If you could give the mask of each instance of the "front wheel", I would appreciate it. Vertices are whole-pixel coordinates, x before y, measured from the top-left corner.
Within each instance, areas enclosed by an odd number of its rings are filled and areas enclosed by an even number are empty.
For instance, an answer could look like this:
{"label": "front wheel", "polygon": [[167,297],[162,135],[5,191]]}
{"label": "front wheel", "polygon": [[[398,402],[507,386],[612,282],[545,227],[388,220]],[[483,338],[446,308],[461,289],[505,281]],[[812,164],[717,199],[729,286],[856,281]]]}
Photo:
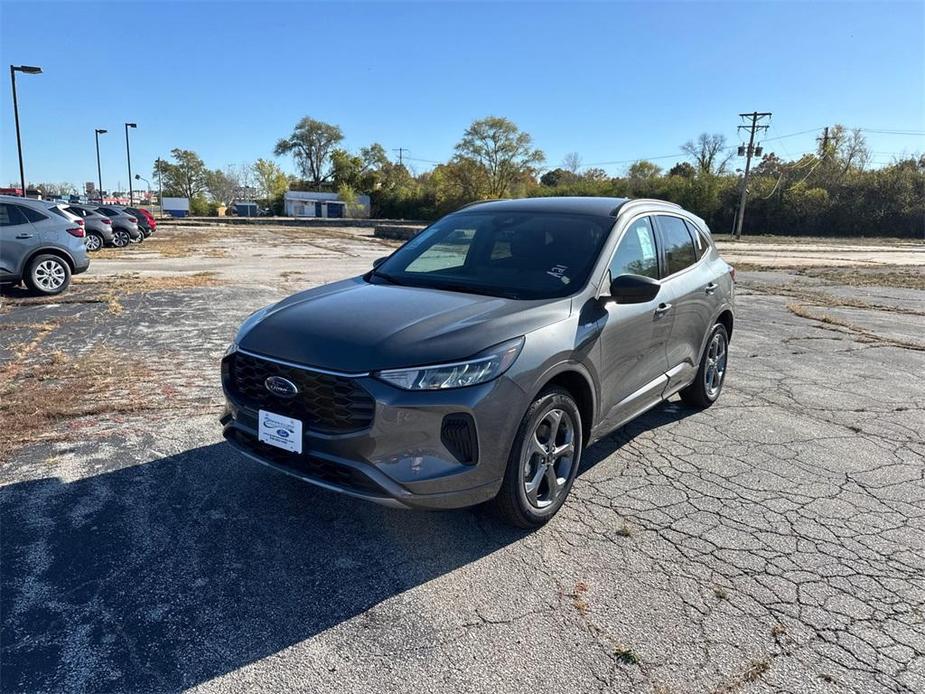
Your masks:
{"label": "front wheel", "polygon": [[493,503],[496,509],[506,521],[520,528],[534,528],[543,525],[556,514],[564,502],[572,486],[578,470],[582,448],[582,431],[580,414],[574,400],[565,389],[554,387],[543,391],[530,406],[519,427],[509,459],[502,487]]}
{"label": "front wheel", "polygon": [[685,403],[693,407],[704,409],[710,406],[718,399],[724,383],[728,361],[728,332],[723,324],[715,324],[713,328],[707,342],[697,375],[694,381],[680,392],[680,396]]}

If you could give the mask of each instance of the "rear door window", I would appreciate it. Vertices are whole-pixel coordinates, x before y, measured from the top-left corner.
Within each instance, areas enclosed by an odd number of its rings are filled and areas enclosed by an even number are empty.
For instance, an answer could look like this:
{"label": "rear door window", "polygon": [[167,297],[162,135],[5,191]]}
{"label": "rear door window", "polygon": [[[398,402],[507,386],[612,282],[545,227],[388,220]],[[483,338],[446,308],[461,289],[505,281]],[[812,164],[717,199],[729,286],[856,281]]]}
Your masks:
{"label": "rear door window", "polygon": [[13,206],[20,210],[24,217],[31,222],[39,222],[49,218],[47,216],[29,207]]}
{"label": "rear door window", "polygon": [[696,254],[698,258],[702,257],[709,249],[709,243],[701,230],[689,221],[685,220],[685,223],[693,239],[694,239]]}
{"label": "rear door window", "polygon": [[658,215],[658,224],[663,241],[667,270],[667,275],[671,275],[693,265],[697,260],[694,242],[685,223],[681,218],[664,215]]}

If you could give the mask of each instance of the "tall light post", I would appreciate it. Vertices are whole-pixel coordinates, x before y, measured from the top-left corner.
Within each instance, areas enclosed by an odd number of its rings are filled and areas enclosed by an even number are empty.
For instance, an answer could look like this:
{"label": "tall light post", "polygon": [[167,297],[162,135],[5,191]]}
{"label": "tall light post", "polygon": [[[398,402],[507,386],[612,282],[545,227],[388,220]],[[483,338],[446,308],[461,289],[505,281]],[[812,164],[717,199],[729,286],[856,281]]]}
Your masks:
{"label": "tall light post", "polygon": [[21,182],[22,189],[21,191],[22,197],[26,197],[26,185],[24,173],[23,155],[22,150],[16,86],[16,72],[21,72],[25,74],[42,74],[42,67],[21,65],[19,66],[10,65],[10,69],[15,123]]}
{"label": "tall light post", "polygon": [[157,172],[158,176],[158,203],[159,217],[163,217],[162,189],[162,161],[159,156],[156,161]]}
{"label": "tall light post", "polygon": [[103,190],[101,176],[100,150],[99,147],[99,135],[109,132],[105,129],[95,129],[96,150],[98,169],[98,182],[99,188],[98,192],[100,201],[100,204],[103,204]]}
{"label": "tall light post", "polygon": [[131,163],[129,139],[129,128],[137,128],[137,124],[133,123],[125,123],[125,130],[126,146],[128,166],[129,192],[129,200],[130,206],[133,205],[133,193],[132,180]]}

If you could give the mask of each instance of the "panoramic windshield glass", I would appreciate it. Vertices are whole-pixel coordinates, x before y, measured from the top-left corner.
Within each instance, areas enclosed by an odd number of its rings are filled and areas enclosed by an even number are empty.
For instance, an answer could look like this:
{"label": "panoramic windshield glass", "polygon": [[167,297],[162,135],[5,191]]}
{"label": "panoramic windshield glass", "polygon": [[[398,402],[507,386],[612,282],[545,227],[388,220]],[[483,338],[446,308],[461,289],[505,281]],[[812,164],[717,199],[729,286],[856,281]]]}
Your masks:
{"label": "panoramic windshield glass", "polygon": [[522,299],[536,299],[560,297],[573,293],[584,285],[612,224],[610,219],[581,215],[517,212],[485,212],[457,213],[441,220],[410,241],[376,269],[371,280]]}

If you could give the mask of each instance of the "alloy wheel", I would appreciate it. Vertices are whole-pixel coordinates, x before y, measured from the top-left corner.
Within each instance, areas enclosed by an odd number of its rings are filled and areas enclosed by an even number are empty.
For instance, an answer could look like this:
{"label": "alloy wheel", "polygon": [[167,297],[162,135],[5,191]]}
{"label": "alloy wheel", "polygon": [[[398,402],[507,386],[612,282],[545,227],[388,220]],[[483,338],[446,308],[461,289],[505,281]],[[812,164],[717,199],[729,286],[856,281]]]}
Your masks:
{"label": "alloy wheel", "polygon": [[711,400],[717,397],[722,385],[726,370],[727,358],[727,344],[725,336],[721,332],[717,332],[713,337],[709,345],[707,353],[707,359],[704,371],[704,389]]}
{"label": "alloy wheel", "polygon": [[88,250],[92,252],[99,250],[102,246],[102,239],[96,233],[92,233],[87,235],[86,240],[86,246]]}
{"label": "alloy wheel", "polygon": [[33,271],[33,279],[36,285],[44,291],[52,292],[61,288],[65,282],[67,277],[66,269],[60,261],[50,260],[45,260],[37,265]]}
{"label": "alloy wheel", "polygon": [[540,418],[529,437],[524,448],[522,465],[524,492],[529,503],[536,508],[543,509],[556,502],[564,490],[572,472],[572,468],[575,462],[575,424],[570,414],[564,410],[556,408],[549,411]]}
{"label": "alloy wheel", "polygon": [[130,242],[130,238],[128,233],[123,230],[119,230],[114,232],[113,244],[117,247],[121,248],[125,246]]}

